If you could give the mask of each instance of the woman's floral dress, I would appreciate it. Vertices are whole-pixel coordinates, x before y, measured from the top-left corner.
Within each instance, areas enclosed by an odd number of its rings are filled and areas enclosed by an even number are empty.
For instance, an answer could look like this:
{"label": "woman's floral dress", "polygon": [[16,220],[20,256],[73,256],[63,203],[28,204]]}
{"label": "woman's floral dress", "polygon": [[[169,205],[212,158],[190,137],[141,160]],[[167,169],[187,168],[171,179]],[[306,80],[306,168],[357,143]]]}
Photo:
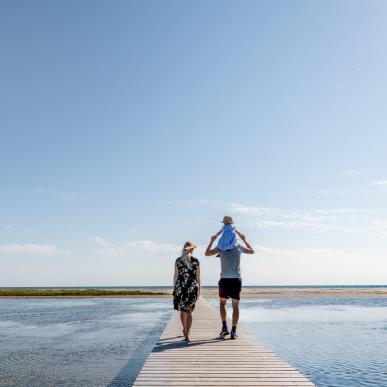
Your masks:
{"label": "woman's floral dress", "polygon": [[178,269],[179,273],[173,293],[174,299],[173,297],[174,308],[175,310],[184,311],[193,311],[199,294],[199,285],[197,280],[196,275],[199,265],[199,260],[191,256],[191,264],[192,268],[188,267],[187,263],[186,263],[184,258],[180,257],[181,258],[176,259],[175,265]]}

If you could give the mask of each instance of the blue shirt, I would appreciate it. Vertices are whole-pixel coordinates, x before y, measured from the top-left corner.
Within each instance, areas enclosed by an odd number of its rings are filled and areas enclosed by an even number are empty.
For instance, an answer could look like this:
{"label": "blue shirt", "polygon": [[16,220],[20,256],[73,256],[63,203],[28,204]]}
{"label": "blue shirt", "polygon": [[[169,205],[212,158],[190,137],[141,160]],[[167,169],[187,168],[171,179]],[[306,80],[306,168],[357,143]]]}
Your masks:
{"label": "blue shirt", "polygon": [[227,224],[223,226],[223,232],[218,242],[217,247],[220,251],[224,251],[231,250],[237,245],[237,238],[235,228],[235,226],[231,224]]}

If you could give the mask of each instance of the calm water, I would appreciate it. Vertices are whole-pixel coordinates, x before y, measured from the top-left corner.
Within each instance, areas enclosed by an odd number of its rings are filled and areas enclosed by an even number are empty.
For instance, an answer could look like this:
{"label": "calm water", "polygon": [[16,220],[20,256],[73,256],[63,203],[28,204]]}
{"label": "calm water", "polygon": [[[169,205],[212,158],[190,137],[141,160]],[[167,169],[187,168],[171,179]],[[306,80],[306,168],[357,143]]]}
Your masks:
{"label": "calm water", "polygon": [[[339,387],[348,386],[368,386],[383,387],[387,386],[387,298],[365,298],[361,299],[345,298],[302,299],[242,300],[242,308],[241,319],[244,328],[257,335],[265,344],[311,379],[319,386]],[[211,302],[217,304],[216,299]]]}
{"label": "calm water", "polygon": [[[110,299],[59,299],[25,300],[0,299],[0,386],[129,386],[134,379],[149,351],[157,340],[170,315],[171,303],[169,299],[132,298]],[[387,298],[365,299],[304,299],[242,300],[241,321],[245,328],[254,333],[267,345],[320,386],[368,386],[387,387]],[[216,305],[216,300],[210,300]]]}
{"label": "calm water", "polygon": [[168,299],[129,298],[108,299],[56,299],[26,300],[0,299],[0,387],[21,386],[38,387],[51,386],[126,386],[131,385],[149,352],[159,337],[170,315],[171,303]]}

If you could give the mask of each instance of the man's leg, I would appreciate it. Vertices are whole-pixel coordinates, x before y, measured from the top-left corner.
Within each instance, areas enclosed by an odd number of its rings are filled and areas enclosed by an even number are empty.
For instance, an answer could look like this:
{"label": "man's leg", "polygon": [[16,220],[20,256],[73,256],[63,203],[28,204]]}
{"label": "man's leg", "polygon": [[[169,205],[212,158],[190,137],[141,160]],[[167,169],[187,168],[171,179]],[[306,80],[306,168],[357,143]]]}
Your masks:
{"label": "man's leg", "polygon": [[234,283],[233,283],[231,299],[232,297],[232,307],[233,309],[232,320],[231,339],[234,339],[238,337],[236,331],[237,326],[239,319],[239,303],[240,298],[241,286],[242,284],[240,279],[235,279]]}
{"label": "man's leg", "polygon": [[219,298],[220,306],[220,313],[221,319],[222,321],[226,321],[227,317],[227,313],[226,309],[227,299],[223,298]]}
{"label": "man's leg", "polygon": [[233,310],[232,319],[232,324],[233,328],[237,326],[239,319],[239,303],[240,301],[236,299],[232,299],[232,306]]}
{"label": "man's leg", "polygon": [[220,314],[222,322],[222,329],[220,333],[220,336],[225,336],[229,334],[229,332],[227,326],[227,313],[226,309],[227,299],[225,298],[220,297],[219,299],[220,305]]}

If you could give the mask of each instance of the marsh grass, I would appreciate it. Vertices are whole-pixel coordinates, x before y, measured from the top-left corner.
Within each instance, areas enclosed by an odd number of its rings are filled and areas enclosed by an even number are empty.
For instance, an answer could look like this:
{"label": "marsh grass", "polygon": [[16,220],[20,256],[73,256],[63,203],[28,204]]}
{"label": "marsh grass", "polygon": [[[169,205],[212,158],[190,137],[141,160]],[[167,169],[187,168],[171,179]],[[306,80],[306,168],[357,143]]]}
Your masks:
{"label": "marsh grass", "polygon": [[0,289],[0,297],[104,297],[108,296],[112,297],[116,296],[120,297],[131,296],[166,296],[171,294],[167,292],[156,291],[140,290],[119,290],[97,289]]}

